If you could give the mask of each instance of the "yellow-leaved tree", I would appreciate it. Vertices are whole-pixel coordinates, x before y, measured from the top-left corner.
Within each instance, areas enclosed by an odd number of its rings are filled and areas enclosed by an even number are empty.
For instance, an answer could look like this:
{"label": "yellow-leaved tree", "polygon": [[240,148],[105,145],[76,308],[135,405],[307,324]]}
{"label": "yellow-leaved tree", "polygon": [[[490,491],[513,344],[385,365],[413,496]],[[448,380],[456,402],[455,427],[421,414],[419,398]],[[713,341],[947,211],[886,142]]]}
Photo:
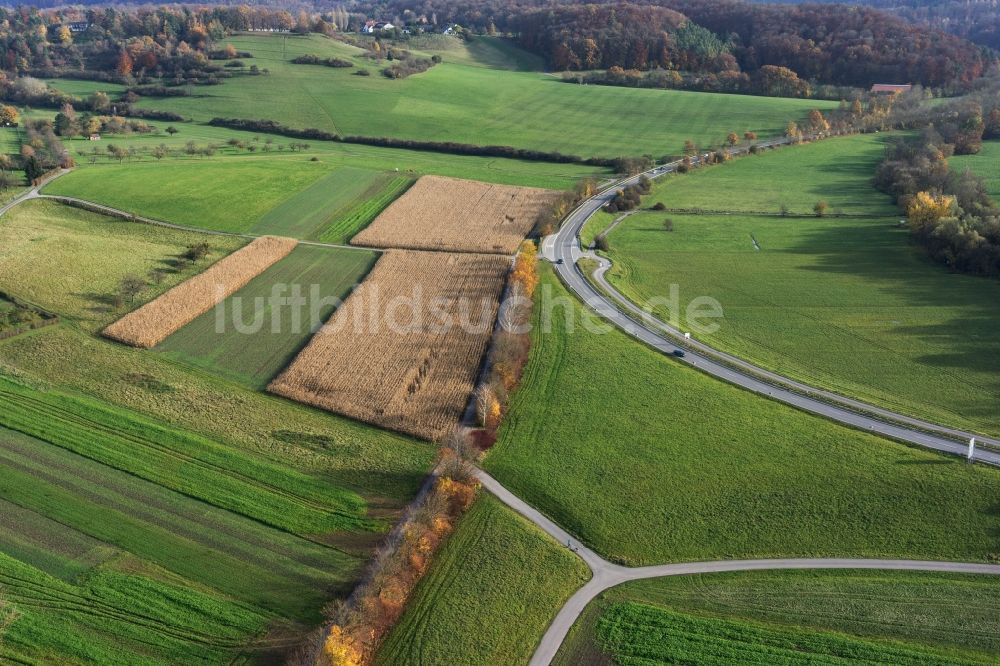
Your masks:
{"label": "yellow-leaved tree", "polygon": [[335,625],[331,628],[324,645],[323,653],[327,660],[328,666],[361,666],[361,653],[354,647],[354,640],[346,634],[340,626]]}
{"label": "yellow-leaved tree", "polygon": [[530,241],[524,241],[521,245],[516,256],[512,276],[512,280],[522,286],[525,294],[529,299],[532,296],[538,283],[537,264],[537,252],[534,243]]}
{"label": "yellow-leaved tree", "polygon": [[948,195],[938,195],[922,191],[916,194],[907,206],[907,217],[911,228],[914,232],[922,234],[928,232],[934,228],[940,220],[953,215],[955,206],[955,197]]}

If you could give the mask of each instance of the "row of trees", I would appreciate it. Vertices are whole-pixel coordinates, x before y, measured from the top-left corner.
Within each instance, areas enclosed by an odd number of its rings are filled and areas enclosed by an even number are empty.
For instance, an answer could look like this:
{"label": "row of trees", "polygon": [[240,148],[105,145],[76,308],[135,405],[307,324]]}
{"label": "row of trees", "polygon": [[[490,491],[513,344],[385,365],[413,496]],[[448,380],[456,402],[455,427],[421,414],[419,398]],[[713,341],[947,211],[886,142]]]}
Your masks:
{"label": "row of trees", "polygon": [[652,185],[649,178],[644,175],[639,178],[638,183],[627,186],[617,191],[611,201],[606,204],[604,208],[606,212],[612,213],[632,210],[640,206],[642,196],[647,194],[651,191]]}
{"label": "row of trees", "polygon": [[584,158],[580,156],[501,145],[481,145],[452,142],[427,141],[386,137],[340,135],[314,128],[300,129],[289,127],[274,120],[262,119],[222,118],[216,117],[209,121],[210,125],[245,131],[267,133],[314,140],[320,140],[452,154],[507,158],[560,163],[577,163],[586,165],[611,167],[624,174],[651,162],[643,158],[617,157],[613,158],[601,157]]}
{"label": "row of trees", "polygon": [[484,432],[479,433],[479,445],[484,446],[491,445],[495,438],[495,434],[509,405],[509,396],[518,384],[527,361],[531,345],[529,326],[533,308],[533,297],[539,281],[537,265],[537,249],[531,240],[523,242],[516,255],[508,282],[506,296],[498,314],[498,326],[494,335],[487,360],[487,372],[476,393],[476,408],[478,421]]}
{"label": "row of trees", "polygon": [[991,199],[981,178],[968,171],[957,173],[950,170],[947,159],[954,153],[956,144],[951,143],[932,125],[924,129],[918,139],[896,139],[876,171],[875,186],[891,195],[905,212],[913,238],[926,249],[931,257],[957,271],[987,276],[1000,276],[1000,212]]}
{"label": "row of trees", "polygon": [[21,147],[21,157],[26,178],[30,182],[35,183],[48,172],[57,168],[69,168],[74,165],[74,161],[55,133],[51,122],[43,119],[26,123],[26,136]]}
{"label": "row of trees", "polygon": [[610,85],[629,87],[690,90],[704,92],[719,92],[784,97],[831,97],[836,98],[854,93],[853,89],[831,86],[821,86],[817,89],[798,77],[795,72],[785,67],[766,65],[751,74],[734,70],[698,73],[661,69],[655,69],[643,72],[637,69],[624,69],[615,65],[605,71],[575,72],[564,72],[562,78],[565,82],[584,84]]}
{"label": "row of trees", "polygon": [[335,602],[323,610],[329,623],[286,663],[308,666],[361,666],[372,663],[378,646],[398,619],[418,582],[426,573],[434,555],[476,498],[479,486],[469,462],[478,456],[465,429],[457,428],[444,440],[432,485],[408,509],[406,517],[377,551],[361,583],[346,602]]}

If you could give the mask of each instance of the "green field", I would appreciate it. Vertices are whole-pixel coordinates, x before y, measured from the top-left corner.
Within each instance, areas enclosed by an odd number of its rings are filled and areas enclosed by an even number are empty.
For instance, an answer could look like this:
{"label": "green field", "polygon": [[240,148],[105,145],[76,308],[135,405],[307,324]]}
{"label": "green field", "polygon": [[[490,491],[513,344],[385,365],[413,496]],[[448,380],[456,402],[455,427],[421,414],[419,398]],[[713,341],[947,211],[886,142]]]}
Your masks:
{"label": "green field", "polygon": [[343,244],[349,242],[351,238],[366,227],[397,198],[403,194],[416,181],[406,176],[397,176],[377,181],[372,188],[359,198],[360,203],[356,203],[349,208],[338,211],[337,217],[325,227],[318,239],[323,242]]}
{"label": "green field", "polygon": [[[694,333],[704,341],[786,375],[923,418],[1000,435],[1000,381],[1000,332],[994,324],[1000,316],[1000,283],[951,273],[924,258],[896,217],[846,218],[783,218],[741,214],[696,216],[650,211],[631,215],[608,235],[614,266],[607,276],[612,284],[637,303],[669,295],[669,285],[678,284],[682,306],[700,295],[718,300],[726,314],[717,332]],[[840,192],[845,198],[827,197],[832,207],[882,214],[892,210],[889,199],[867,185],[880,151],[878,138],[858,137],[786,149],[669,179],[643,205],[659,201],[675,207],[709,206],[712,191],[727,192],[726,206],[766,210],[782,199],[794,210],[806,210],[821,192]],[[682,310],[676,320],[684,330],[691,326]],[[663,231],[662,220],[673,218],[674,232]],[[668,306],[656,311],[669,319]],[[812,190],[807,183],[825,183]]]}
{"label": "green field", "polygon": [[967,169],[984,179],[989,193],[995,200],[1000,200],[1000,141],[985,141],[979,153],[975,155],[955,156],[949,159],[950,170],[960,173]]}
{"label": "green field", "polygon": [[115,406],[136,411],[221,442],[232,442],[242,448],[304,467],[322,475],[328,483],[360,493],[381,509],[394,510],[406,503],[418,487],[434,456],[431,447],[406,437],[387,432],[264,394],[172,361],[162,355],[134,349],[87,335],[75,328],[62,325],[24,334],[0,343],[0,370],[39,387],[57,386],[66,391],[90,396]]}
{"label": "green field", "polygon": [[[463,55],[451,62],[443,50],[445,62],[420,75],[392,81],[377,74],[381,66],[363,58],[359,49],[315,35],[307,36],[243,36],[230,40],[237,48],[254,53],[254,64],[270,70],[270,75],[234,77],[215,87],[198,89],[203,96],[142,100],[143,107],[174,111],[203,122],[215,116],[274,119],[294,127],[313,127],[348,135],[389,136],[421,140],[507,145],[587,156],[605,156],[677,153],[688,138],[705,145],[721,143],[729,131],[755,130],[763,136],[781,132],[789,119],[803,117],[810,108],[834,108],[832,102],[565,84],[550,74],[489,69]],[[355,76],[355,68],[339,69],[289,63],[292,58],[307,53],[325,57],[349,58],[374,73],[368,77]]]}
{"label": "green field", "polygon": [[[214,309],[205,313],[163,341],[157,348],[169,358],[210,370],[261,390],[306,344],[314,331],[329,318],[336,306],[367,273],[378,256],[374,252],[299,244],[289,255],[266,270]],[[296,289],[302,299],[301,308],[272,307],[270,298],[276,285],[283,289],[277,295],[282,298],[296,297]]]}
{"label": "green field", "polygon": [[[955,664],[994,663],[1000,653],[1000,632],[995,611],[1000,598],[1000,587],[992,577],[885,571],[776,571],[672,577],[633,582],[607,591],[590,604],[571,631],[553,666],[595,666],[609,663],[609,653],[623,655],[644,644],[644,656],[655,662],[680,652],[701,664],[711,660],[710,655],[730,654],[728,663],[804,663],[831,663],[818,655],[841,654],[850,663],[867,663],[865,655],[879,663]],[[614,663],[631,663],[627,658],[618,657]]]}
{"label": "green field", "polygon": [[[405,183],[426,173],[507,184],[566,189],[584,177],[607,175],[606,169],[575,165],[475,157],[347,145],[314,143],[309,153],[233,154],[229,151],[210,158],[170,157],[158,162],[147,156],[121,164],[103,158],[94,165],[78,158],[79,168],[44,187],[44,194],[72,196],[105,204],[134,213],[188,226],[233,232],[247,232],[266,223],[270,231],[305,229],[325,242],[343,242],[366,225],[402,191]],[[348,174],[365,173],[372,179],[353,201],[337,193],[325,192],[339,205],[325,230],[321,228],[329,211],[317,208],[324,191],[309,189],[326,178],[337,179],[340,170]],[[277,214],[287,205],[292,212],[312,217],[302,220]],[[148,138],[152,146],[160,142],[155,138]]]}
{"label": "green field", "polygon": [[334,220],[338,220],[359,201],[363,203],[378,195],[391,179],[391,175],[352,168],[340,168],[322,177],[314,183],[265,213],[249,230],[255,234],[277,234],[306,239],[315,239],[324,234]]}
{"label": "green field", "polygon": [[[139,299],[146,300],[203,270],[209,262],[215,261],[243,244],[243,240],[154,227],[104,216],[46,201],[28,201],[10,210],[0,220],[0,290],[95,329],[123,314],[111,303],[122,277],[131,274],[145,278],[152,269],[164,270],[161,284],[149,284]],[[179,269],[176,262],[186,247],[207,240],[213,250],[208,259]]]}
{"label": "green field", "polygon": [[380,649],[377,663],[386,665],[409,664],[466,664],[470,666],[485,664],[526,664],[542,635],[561,605],[590,575],[584,564],[567,550],[491,496],[484,494],[463,519],[440,553],[436,555],[430,571],[419,584],[403,615]]}
{"label": "green field", "polygon": [[15,155],[19,155],[20,151],[21,143],[20,129],[12,127],[0,127],[0,153]]}
{"label": "green field", "polygon": [[875,169],[884,154],[885,136],[870,134],[833,138],[814,143],[769,150],[755,156],[748,156],[718,165],[697,169],[687,174],[669,175],[657,180],[658,186],[652,195],[642,200],[647,207],[661,201],[667,208],[678,208],[750,212],[778,213],[783,205],[793,214],[813,215],[813,205],[820,200],[827,201],[831,216],[839,213],[897,217],[898,210],[889,197],[874,190],[871,185]]}
{"label": "green field", "polygon": [[[365,500],[301,469],[211,441],[134,413],[51,390],[38,391],[0,377],[0,462],[4,470],[0,493],[5,528],[0,539],[0,582],[15,605],[29,615],[14,626],[0,650],[41,660],[109,663],[123,640],[136,644],[137,663],[176,663],[175,650],[189,651],[204,642],[210,662],[225,663],[247,650],[269,630],[289,636],[309,629],[327,598],[347,591],[364,559],[338,547],[348,533],[385,530],[385,523],[368,519]],[[105,616],[110,625],[95,624]],[[141,599],[129,599],[129,589]]]}
{"label": "green field", "polygon": [[[433,459],[432,447],[254,391],[158,354],[114,344],[88,332],[116,314],[106,307],[106,295],[124,274],[167,265],[190,243],[201,241],[204,235],[118,221],[47,202],[30,202],[10,211],[0,222],[0,288],[64,316],[65,322],[0,341],[0,588],[21,615],[0,646],[0,661],[27,663],[242,664],[277,659],[318,623],[323,605],[349,592],[372,549],[418,488]],[[365,271],[372,253],[311,246],[279,263],[271,277],[334,283]],[[203,262],[148,288],[142,299],[205,267]],[[215,258],[243,241],[210,236]],[[336,253],[364,258],[363,265],[323,261]]]}
{"label": "green field", "polygon": [[[552,315],[551,333],[537,326],[525,378],[484,466],[510,489],[610,559],[634,565],[672,561],[800,555],[889,556],[982,560],[1000,553],[995,496],[1000,488],[999,471],[859,433],[760,398],[680,365],[616,331],[601,335],[577,326],[570,332],[563,316],[566,307],[577,313],[581,306],[563,304]],[[545,271],[540,293],[569,298],[550,271]]]}

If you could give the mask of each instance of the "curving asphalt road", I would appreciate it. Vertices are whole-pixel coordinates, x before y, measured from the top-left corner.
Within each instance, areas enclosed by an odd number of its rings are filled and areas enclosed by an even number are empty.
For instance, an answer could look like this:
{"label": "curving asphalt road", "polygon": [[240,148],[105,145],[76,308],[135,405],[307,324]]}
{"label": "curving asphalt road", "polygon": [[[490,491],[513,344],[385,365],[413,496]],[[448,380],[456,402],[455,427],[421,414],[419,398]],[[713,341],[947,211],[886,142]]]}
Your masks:
{"label": "curving asphalt road", "polygon": [[[975,436],[978,442],[1000,447],[1000,441],[916,418],[817,388],[767,370],[695,340],[685,340],[682,331],[656,318],[626,298],[604,279],[604,273],[611,265],[601,257],[596,277],[605,293],[598,292],[577,267],[577,259],[595,255],[581,248],[579,237],[581,229],[588,220],[613,198],[619,188],[636,183],[642,174],[652,179],[675,171],[680,162],[674,162],[623,180],[586,200],[567,217],[558,231],[542,241],[542,255],[553,264],[562,281],[591,309],[631,336],[666,354],[672,354],[683,345],[685,356],[676,360],[745,389],[854,428],[874,433],[899,441],[955,455],[966,455],[969,438]],[[1000,453],[977,447],[975,460],[1000,466]],[[760,144],[769,147],[787,142],[779,139]],[[745,152],[734,148],[733,153]]]}
{"label": "curving asphalt road", "polygon": [[610,563],[576,540],[564,530],[536,509],[517,497],[484,471],[477,469],[477,476],[484,487],[505,504],[528,519],[552,537],[575,552],[591,568],[592,578],[564,604],[542,638],[528,666],[548,666],[557,653],[574,623],[590,602],[605,590],[629,581],[669,576],[754,570],[863,569],[926,571],[973,574],[1000,575],[1000,565],[940,561],[832,558],[797,558],[692,562],[632,568]]}

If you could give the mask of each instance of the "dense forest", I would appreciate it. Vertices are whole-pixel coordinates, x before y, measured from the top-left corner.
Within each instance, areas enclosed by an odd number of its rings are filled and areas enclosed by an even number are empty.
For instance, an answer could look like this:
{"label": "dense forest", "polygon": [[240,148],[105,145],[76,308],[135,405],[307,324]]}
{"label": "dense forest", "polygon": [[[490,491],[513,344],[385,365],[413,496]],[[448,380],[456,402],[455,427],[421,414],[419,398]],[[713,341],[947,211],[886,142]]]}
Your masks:
{"label": "dense forest", "polygon": [[753,4],[732,0],[657,0],[639,3],[603,2],[580,4],[518,0],[359,0],[353,8],[387,20],[418,24],[429,19],[438,24],[456,23],[470,30],[511,35],[525,48],[544,57],[548,66],[559,71],[618,68],[639,70],[660,69],[683,72],[742,73],[752,75],[765,66],[782,67],[811,82],[866,87],[876,82],[917,83],[934,88],[959,88],[981,76],[993,60],[993,55],[966,40],[928,27],[918,26],[875,9],[823,4],[780,6]]}
{"label": "dense forest", "polygon": [[239,7],[190,8],[172,6],[152,8],[123,9],[111,7],[84,10],[73,8],[45,10],[23,7],[15,10],[0,8],[0,67],[9,74],[53,74],[70,73],[78,77],[104,78],[153,77],[208,83],[227,75],[222,67],[211,64],[214,59],[228,54],[213,51],[213,45],[231,31],[262,29],[326,32],[332,30],[330,24],[304,12],[294,16],[286,10]]}
{"label": "dense forest", "polygon": [[[866,87],[877,82],[918,84],[950,93],[963,89],[986,72],[995,59],[989,51],[966,40],[871,9],[822,4],[774,6],[729,0],[659,0],[578,4],[537,0],[358,0],[323,13],[245,6],[32,9],[0,10],[0,67],[9,75],[70,76],[146,82],[213,84],[233,74],[212,60],[224,56],[214,47],[229,33],[248,30],[273,30],[335,34],[345,28],[357,29],[366,17],[382,18],[410,31],[435,30],[456,23],[473,32],[508,35],[528,50],[541,55],[553,71],[615,71],[592,79],[596,82],[806,96],[822,85]],[[631,72],[657,72],[640,80]]]}
{"label": "dense forest", "polygon": [[[994,0],[853,0],[850,4],[872,7],[889,12],[916,24],[938,28],[985,46],[1000,50],[1000,9]],[[782,3],[793,4],[823,2],[833,2],[837,0],[781,0]],[[760,2],[767,2],[771,0],[756,0]]]}

